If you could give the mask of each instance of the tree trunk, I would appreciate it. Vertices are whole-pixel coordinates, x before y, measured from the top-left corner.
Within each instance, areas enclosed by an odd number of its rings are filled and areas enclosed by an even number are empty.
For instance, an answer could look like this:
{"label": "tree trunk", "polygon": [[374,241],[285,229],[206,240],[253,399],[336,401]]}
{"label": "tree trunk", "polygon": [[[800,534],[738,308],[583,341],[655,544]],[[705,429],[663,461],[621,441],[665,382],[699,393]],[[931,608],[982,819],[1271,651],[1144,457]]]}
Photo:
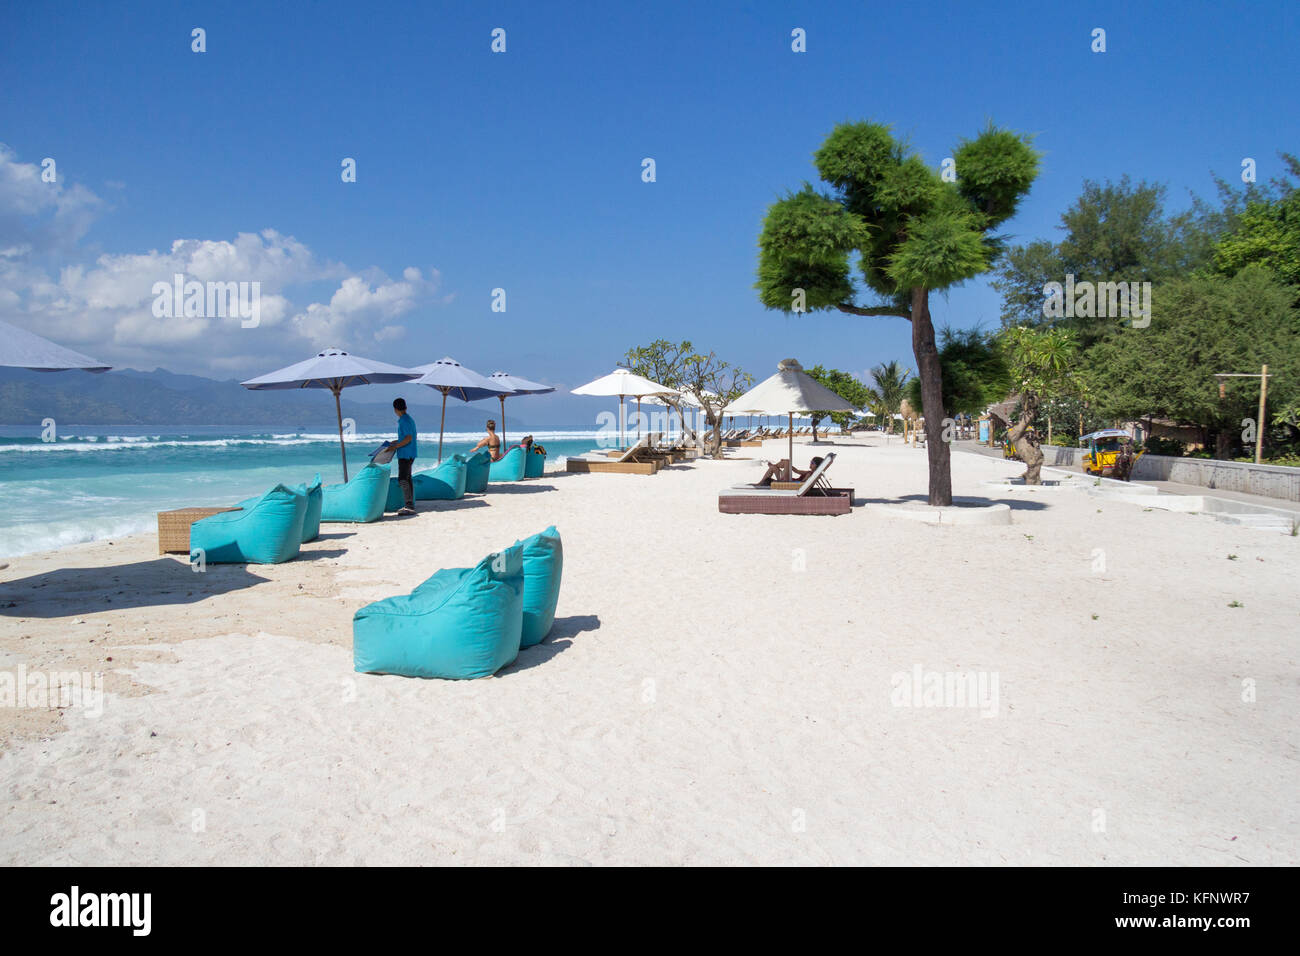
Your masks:
{"label": "tree trunk", "polygon": [[1038,403],[1036,397],[1031,394],[1022,396],[1019,420],[1015,424],[1008,427],[1008,438],[1027,467],[1023,477],[1027,485],[1041,485],[1041,469],[1044,458],[1037,437],[1033,432],[1031,426],[1037,414]]}
{"label": "tree trunk", "polygon": [[1215,447],[1214,458],[1220,460],[1228,460],[1232,457],[1233,439],[1232,433],[1226,430],[1219,430],[1214,433],[1214,443]]}
{"label": "tree trunk", "polygon": [[706,412],[706,423],[709,427],[709,432],[705,441],[705,453],[710,457],[719,457],[722,442],[720,427],[722,419],[720,415],[715,418],[711,412]]}
{"label": "tree trunk", "polygon": [[942,374],[928,302],[928,290],[922,287],[913,288],[911,315],[913,348],[921,382],[923,413],[927,438],[926,442],[929,470],[928,503],[932,506],[950,506],[952,502],[951,477],[951,448],[943,438],[943,422],[945,418],[942,395]]}

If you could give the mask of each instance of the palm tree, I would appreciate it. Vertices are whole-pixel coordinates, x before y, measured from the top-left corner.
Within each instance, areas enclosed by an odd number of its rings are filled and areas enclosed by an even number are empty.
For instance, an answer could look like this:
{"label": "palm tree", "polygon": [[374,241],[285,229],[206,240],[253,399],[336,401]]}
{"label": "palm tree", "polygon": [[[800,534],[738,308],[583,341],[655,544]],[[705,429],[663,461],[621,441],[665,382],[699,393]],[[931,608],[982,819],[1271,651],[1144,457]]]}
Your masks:
{"label": "palm tree", "polygon": [[875,383],[875,390],[879,398],[879,404],[886,418],[888,431],[892,434],[893,424],[893,415],[898,411],[904,397],[905,386],[911,374],[909,370],[903,368],[896,359],[870,369]]}

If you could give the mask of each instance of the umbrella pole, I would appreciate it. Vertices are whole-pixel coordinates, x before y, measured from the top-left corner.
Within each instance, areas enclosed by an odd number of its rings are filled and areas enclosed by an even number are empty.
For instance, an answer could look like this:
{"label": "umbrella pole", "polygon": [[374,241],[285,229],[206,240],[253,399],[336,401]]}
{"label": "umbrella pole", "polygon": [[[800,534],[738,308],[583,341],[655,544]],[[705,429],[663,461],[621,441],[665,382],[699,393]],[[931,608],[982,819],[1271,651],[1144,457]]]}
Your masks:
{"label": "umbrella pole", "polygon": [[792,432],[793,424],[793,414],[789,412],[788,419],[788,460],[790,464],[790,468],[793,468],[793,436]]}
{"label": "umbrella pole", "polygon": [[619,413],[620,435],[620,448],[625,447],[625,431],[624,427],[625,423],[624,408],[624,397],[620,393],[619,397],[620,409]]}
{"label": "umbrella pole", "polygon": [[637,395],[637,400],[638,402],[637,407],[638,418],[637,423],[637,437],[639,442],[641,438],[641,396]]}
{"label": "umbrella pole", "polygon": [[501,441],[505,443],[505,428],[504,395],[500,395],[499,398],[500,404],[501,426]]}
{"label": "umbrella pole", "polygon": [[445,423],[445,407],[447,392],[440,390],[442,393],[442,406],[440,422],[439,452],[438,457],[438,463],[441,463],[443,447],[443,438]]}
{"label": "umbrella pole", "polygon": [[336,402],[336,415],[338,423],[338,427],[343,471],[344,483],[348,482],[348,474],[341,413],[340,388],[332,388]]}

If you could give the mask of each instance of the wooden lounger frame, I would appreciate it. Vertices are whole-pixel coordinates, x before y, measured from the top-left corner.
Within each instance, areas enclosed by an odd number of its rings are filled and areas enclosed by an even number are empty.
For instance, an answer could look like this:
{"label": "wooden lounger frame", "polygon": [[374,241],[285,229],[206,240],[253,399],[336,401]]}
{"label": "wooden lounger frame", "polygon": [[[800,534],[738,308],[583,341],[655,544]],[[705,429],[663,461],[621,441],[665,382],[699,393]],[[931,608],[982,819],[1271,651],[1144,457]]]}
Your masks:
{"label": "wooden lounger frame", "polygon": [[825,475],[835,459],[834,453],[829,453],[812,474],[795,489],[788,490],[767,488],[729,489],[719,494],[719,512],[727,514],[767,514],[834,515],[851,513],[853,489],[831,487]]}
{"label": "wooden lounger frame", "polygon": [[851,513],[852,489],[832,489],[831,493],[802,496],[795,495],[747,494],[743,492],[719,495],[719,512],[726,514],[782,514],[805,515],[838,515]]}
{"label": "wooden lounger frame", "polygon": [[642,462],[634,462],[602,461],[578,458],[568,458],[566,464],[566,471],[573,473],[602,473],[654,475],[663,467],[664,462],[660,460],[653,460]]}

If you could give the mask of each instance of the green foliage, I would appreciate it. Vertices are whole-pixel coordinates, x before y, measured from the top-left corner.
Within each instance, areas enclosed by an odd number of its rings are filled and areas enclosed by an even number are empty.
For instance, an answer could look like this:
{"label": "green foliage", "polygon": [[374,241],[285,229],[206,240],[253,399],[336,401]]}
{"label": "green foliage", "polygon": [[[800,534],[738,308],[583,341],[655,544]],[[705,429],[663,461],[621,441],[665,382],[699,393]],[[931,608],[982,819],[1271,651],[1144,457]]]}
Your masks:
{"label": "green foliage", "polygon": [[1215,372],[1256,372],[1266,362],[1270,367],[1270,404],[1279,409],[1300,398],[1300,348],[1300,313],[1292,304],[1292,291],[1261,265],[1248,265],[1232,278],[1202,275],[1162,285],[1149,328],[1118,330],[1099,342],[1088,356],[1097,383],[1097,400],[1103,412],[1118,421],[1153,416],[1191,423],[1239,442],[1243,419],[1254,419],[1258,412],[1259,380],[1246,378],[1224,379],[1225,396],[1220,399]]}
{"label": "green foliage", "polygon": [[[1052,421],[1053,444],[1058,444],[1057,436],[1069,436],[1070,440],[1067,444],[1075,444],[1080,435],[1112,426],[1112,420],[1101,415],[1094,404],[1076,395],[1059,395],[1043,399],[1039,404],[1037,414],[1032,424],[1039,434],[1047,435],[1048,419]],[[1083,421],[1082,432],[1079,425],[1081,415]]]}
{"label": "green foliage", "polygon": [[1148,437],[1143,444],[1145,451],[1150,454],[1171,457],[1183,457],[1186,453],[1186,444],[1176,439],[1161,437]]}
{"label": "green foliage", "polygon": [[1003,296],[1002,321],[1004,325],[1055,324],[1075,328],[1084,349],[1105,332],[1105,322],[1084,318],[1046,319],[1043,314],[1044,286],[1049,281],[1063,282],[1067,274],[1073,274],[1076,282],[1151,282],[1155,285],[1183,276],[1211,261],[1211,228],[1219,219],[1202,205],[1177,215],[1164,214],[1165,187],[1147,182],[1132,183],[1127,176],[1118,183],[1086,181],[1078,200],[1061,216],[1062,239],[1058,244],[1040,240],[1009,248],[1000,261],[992,285]]}
{"label": "green foliage", "polygon": [[999,332],[999,340],[1009,372],[1013,388],[1022,395],[1033,394],[1040,403],[1043,398],[1058,395],[1078,394],[1083,389],[1078,373],[1078,352],[1076,335],[1068,329],[1025,326],[1012,326]]}
{"label": "green foliage", "polygon": [[866,227],[857,217],[844,211],[840,204],[807,187],[793,194],[771,206],[760,239],[759,298],[765,306],[790,313],[795,309],[794,289],[804,289],[807,310],[830,308],[853,297],[853,286],[849,276],[849,251],[865,243],[867,235]]}
{"label": "green foliage", "polygon": [[[1293,287],[1300,301],[1300,190],[1286,178],[1276,182],[1274,193],[1262,193],[1247,201],[1245,208],[1238,214],[1234,227],[1219,238],[1213,249],[1213,265],[1218,272],[1230,276],[1235,275],[1248,265],[1260,265],[1272,272],[1280,282]],[[1300,159],[1290,154],[1281,154],[1291,173],[1300,177]]]}
{"label": "green foliage", "polygon": [[[674,343],[658,338],[648,345],[630,348],[625,354],[625,362],[632,371],[661,384],[692,395],[704,410],[707,423],[715,426],[721,419],[721,409],[748,390],[753,384],[752,376],[720,359],[714,352],[703,354],[696,351],[690,341]],[[664,399],[680,413],[682,409],[678,399],[671,397]]]}
{"label": "green foliage", "polygon": [[994,228],[1014,215],[1022,198],[1027,193],[1039,171],[1039,155],[1031,148],[1027,139],[1009,130],[998,130],[990,123],[984,132],[973,140],[962,140],[954,155],[958,177],[958,190],[980,217],[982,229]]}
{"label": "green foliage", "polygon": [[[955,331],[946,327],[941,333],[939,355],[942,378],[945,417],[954,417],[959,414],[977,416],[991,404],[1003,400],[1011,389],[1010,373],[1003,354],[991,337],[977,330]],[[920,379],[914,378],[907,384],[906,395],[909,404],[918,409],[922,408]]]}
{"label": "green foliage", "polygon": [[808,310],[840,308],[853,312],[855,291],[850,275],[850,256],[857,254],[864,284],[881,303],[867,307],[876,313],[909,316],[911,289],[943,289],[987,271],[998,246],[985,232],[1010,217],[1038,171],[1038,158],[1026,137],[991,126],[974,139],[960,143],[956,155],[958,183],[947,183],[882,124],[863,122],[836,125],[813,158],[821,179],[835,191],[834,197],[821,195],[809,185],[770,206],[760,238],[757,290],[764,306],[791,312],[796,289],[803,289]]}
{"label": "green foliage", "polygon": [[944,288],[974,277],[988,268],[988,252],[979,230],[975,226],[976,218],[972,213],[961,211],[936,211],[912,222],[908,238],[898,246],[888,259],[885,272],[898,291],[915,287]]}
{"label": "green foliage", "polygon": [[[1269,363],[1269,427],[1264,446],[1285,455],[1300,436],[1300,354],[1295,306],[1300,305],[1300,190],[1285,176],[1263,186],[1238,187],[1220,180],[1218,206],[1196,199],[1188,212],[1166,215],[1164,187],[1146,182],[1085,183],[1082,195],[1062,217],[1060,242],[1036,241],[1007,249],[992,285],[1002,293],[1004,325],[1049,325],[1043,314],[1043,284],[1073,274],[1077,281],[1148,281],[1152,283],[1152,324],[1146,329],[1117,328],[1113,323],[1082,318],[1053,320],[1049,323],[1075,330],[1080,348],[1081,380],[1090,383],[1094,399],[1087,408],[1107,421],[1159,417],[1202,427],[1221,456],[1243,445],[1243,421],[1257,416],[1258,379],[1225,379],[1225,396],[1220,399],[1214,372],[1252,372]],[[1300,159],[1285,153],[1281,156],[1290,177],[1300,176]],[[1040,424],[1047,409],[1036,413]]]}
{"label": "green foliage", "polygon": [[881,418],[889,431],[894,431],[893,415],[898,412],[905,397],[909,378],[912,373],[895,360],[875,366],[871,371],[874,387],[875,400],[873,407]]}
{"label": "green foliage", "polygon": [[[819,364],[807,372],[810,376],[842,398],[856,409],[860,409],[870,403],[874,395],[873,391],[852,374],[835,369],[826,369]],[[814,429],[820,421],[828,417],[838,426],[844,427],[857,419],[857,414],[853,412],[832,412],[823,410],[810,413]]]}
{"label": "green foliage", "polygon": [[637,346],[629,349],[624,355],[624,364],[634,373],[679,391],[683,387],[686,359],[695,354],[691,341],[674,343],[658,338],[646,346]]}

